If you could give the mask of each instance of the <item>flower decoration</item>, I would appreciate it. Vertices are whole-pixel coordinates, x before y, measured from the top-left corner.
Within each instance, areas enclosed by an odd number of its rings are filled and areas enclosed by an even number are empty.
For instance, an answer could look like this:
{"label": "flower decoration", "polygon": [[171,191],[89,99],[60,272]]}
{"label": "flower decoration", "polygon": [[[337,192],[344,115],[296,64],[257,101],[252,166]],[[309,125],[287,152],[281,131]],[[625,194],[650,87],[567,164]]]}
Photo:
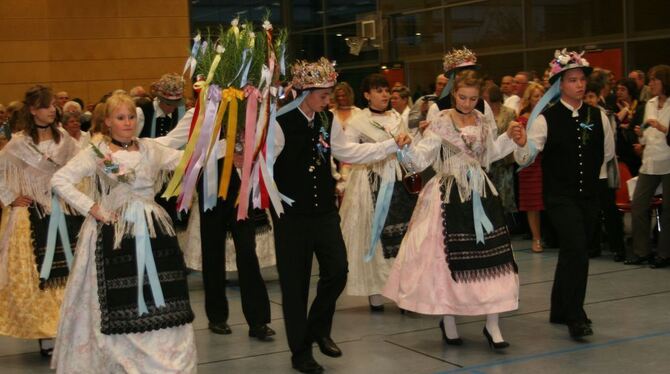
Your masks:
{"label": "flower decoration", "polygon": [[550,70],[550,76],[549,80],[553,83],[564,71],[575,68],[582,68],[588,76],[592,70],[588,61],[583,56],[585,52],[578,53],[574,51],[569,52],[565,49],[555,51],[554,58],[549,62]]}
{"label": "flower decoration", "polygon": [[267,31],[271,31],[273,28],[272,24],[268,21],[270,20],[265,20],[262,25],[263,29]]}
{"label": "flower decoration", "polygon": [[465,67],[471,67],[476,66],[477,59],[476,55],[472,51],[465,47],[461,49],[452,49],[452,51],[446,54],[443,59],[443,66],[445,73],[449,73],[453,69]]}
{"label": "flower decoration", "polygon": [[120,182],[130,184],[135,180],[136,175],[134,169],[129,169],[122,164],[114,163],[111,156],[111,153],[103,153],[94,143],[90,143],[94,152],[98,158],[98,165],[105,174],[112,179]]}
{"label": "flower decoration", "polygon": [[292,70],[293,79],[292,84],[295,89],[300,90],[315,88],[329,88],[334,86],[337,82],[337,77],[338,75],[330,61],[323,57],[316,62],[312,63],[302,60],[293,65]]}

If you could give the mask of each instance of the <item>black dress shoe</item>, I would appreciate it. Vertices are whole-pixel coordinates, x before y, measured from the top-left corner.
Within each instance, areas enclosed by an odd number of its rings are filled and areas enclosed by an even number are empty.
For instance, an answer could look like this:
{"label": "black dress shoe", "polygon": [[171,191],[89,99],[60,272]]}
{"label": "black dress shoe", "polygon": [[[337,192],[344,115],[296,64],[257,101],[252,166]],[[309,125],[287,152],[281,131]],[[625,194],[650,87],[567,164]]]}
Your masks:
{"label": "black dress shoe", "polygon": [[569,334],[574,339],[579,339],[586,336],[593,335],[593,331],[588,324],[581,322],[583,323],[574,323],[568,324]]}
{"label": "black dress shoe", "polygon": [[338,357],[342,356],[342,352],[332,339],[329,337],[322,337],[318,338],[313,339],[319,346],[321,352],[325,355],[332,357]]}
{"label": "black dress shoe", "polygon": [[487,327],[484,327],[483,332],[484,335],[487,339],[489,346],[492,350],[497,349],[503,349],[509,347],[510,345],[509,343],[504,341],[500,342],[494,342],[492,337],[486,328]]}
{"label": "black dress shoe", "polygon": [[232,333],[232,331],[229,325],[225,322],[220,322],[214,323],[210,322],[208,326],[211,332],[218,334],[227,335]]}
{"label": "black dress shoe", "polygon": [[259,340],[263,341],[267,339],[267,338],[276,334],[275,331],[265,324],[261,325],[250,327],[249,332],[249,337],[253,337],[258,339]]}
{"label": "black dress shoe", "polygon": [[656,269],[663,268],[670,266],[670,258],[664,258],[658,257],[650,264],[650,268]]}
{"label": "black dress shoe", "polygon": [[440,319],[439,326],[440,328],[442,333],[442,337],[445,342],[449,345],[454,345],[459,346],[463,344],[463,341],[460,337],[451,339],[447,337],[444,325],[444,321]]}
{"label": "black dress shoe", "polygon": [[626,265],[641,265],[648,262],[650,257],[646,256],[642,256],[634,255],[633,257],[625,260],[624,263]]}
{"label": "black dress shoe", "polygon": [[302,373],[315,374],[319,374],[323,372],[324,368],[320,365],[311,357],[298,361],[296,360],[292,360],[292,367],[296,370]]}

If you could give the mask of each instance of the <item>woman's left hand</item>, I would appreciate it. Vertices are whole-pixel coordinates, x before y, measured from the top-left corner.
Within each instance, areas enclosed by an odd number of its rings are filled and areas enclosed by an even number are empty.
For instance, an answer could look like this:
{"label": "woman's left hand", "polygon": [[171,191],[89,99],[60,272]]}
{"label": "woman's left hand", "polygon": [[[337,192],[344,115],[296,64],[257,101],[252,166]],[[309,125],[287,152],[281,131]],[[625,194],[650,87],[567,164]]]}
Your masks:
{"label": "woman's left hand", "polygon": [[401,148],[405,145],[407,145],[411,143],[411,138],[407,133],[401,132],[395,138],[395,140],[399,148]]}
{"label": "woman's left hand", "polygon": [[507,130],[507,134],[517,145],[521,147],[525,146],[527,139],[527,134],[524,126],[517,122],[512,121],[509,126]]}
{"label": "woman's left hand", "polygon": [[651,127],[652,127],[656,129],[661,132],[666,133],[668,132],[668,128],[664,126],[656,119],[648,119],[646,123]]}

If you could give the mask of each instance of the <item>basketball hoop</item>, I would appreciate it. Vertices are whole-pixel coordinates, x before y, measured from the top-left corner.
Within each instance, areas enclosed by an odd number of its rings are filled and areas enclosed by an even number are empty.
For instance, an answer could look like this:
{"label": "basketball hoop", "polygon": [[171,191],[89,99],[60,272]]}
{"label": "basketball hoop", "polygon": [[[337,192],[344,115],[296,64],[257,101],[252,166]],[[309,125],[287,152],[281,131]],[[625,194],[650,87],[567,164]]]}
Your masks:
{"label": "basketball hoop", "polygon": [[348,46],[350,50],[350,54],[357,56],[358,56],[361,50],[364,45],[368,40],[368,38],[355,36],[353,37],[349,37],[345,39]]}

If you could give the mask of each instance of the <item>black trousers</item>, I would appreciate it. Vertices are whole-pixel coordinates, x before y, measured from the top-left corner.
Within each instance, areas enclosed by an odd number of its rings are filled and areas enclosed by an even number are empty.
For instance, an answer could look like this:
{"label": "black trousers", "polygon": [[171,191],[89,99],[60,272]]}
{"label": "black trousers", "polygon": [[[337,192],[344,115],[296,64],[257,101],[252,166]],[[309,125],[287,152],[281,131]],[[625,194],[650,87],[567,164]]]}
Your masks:
{"label": "black trousers", "polygon": [[[623,226],[623,217],[621,212],[619,212],[616,206],[616,190],[609,187],[606,179],[600,179],[598,185],[598,190],[600,206],[600,216],[601,220],[604,224],[605,232],[605,239],[611,252],[623,255],[625,250]],[[600,245],[602,241],[602,231],[599,225],[591,245],[591,252],[600,253]]]}
{"label": "black trousers", "polygon": [[262,277],[256,252],[255,229],[254,219],[236,220],[237,210],[235,203],[241,182],[237,174],[233,171],[227,200],[218,199],[216,205],[212,210],[204,211],[203,206],[204,197],[201,181],[199,186],[200,196],[200,223],[202,258],[202,273],[205,292],[205,310],[209,321],[213,323],[221,323],[227,321],[229,314],[229,308],[226,296],[225,243],[228,231],[232,234],[235,249],[243,313],[249,326],[254,326],[270,323],[270,305],[266,287]]}
{"label": "black trousers", "polygon": [[599,217],[599,203],[597,197],[587,199],[556,196],[545,197],[545,208],[557,232],[559,243],[559,254],[552,291],[550,320],[571,323],[585,322],[586,316],[583,307],[586,291],[588,275],[589,261],[588,253],[592,239],[598,227]]}
{"label": "black trousers", "polygon": [[[346,285],[348,266],[345,247],[340,228],[340,217],[335,210],[334,212],[316,216],[284,215],[280,218],[273,216],[277,265],[282,293],[282,305],[289,346],[295,360],[311,356],[311,343],[315,337],[326,337],[330,336],[336,301]],[[316,296],[308,312],[308,299],[313,255],[316,255],[319,266],[319,277]]]}

